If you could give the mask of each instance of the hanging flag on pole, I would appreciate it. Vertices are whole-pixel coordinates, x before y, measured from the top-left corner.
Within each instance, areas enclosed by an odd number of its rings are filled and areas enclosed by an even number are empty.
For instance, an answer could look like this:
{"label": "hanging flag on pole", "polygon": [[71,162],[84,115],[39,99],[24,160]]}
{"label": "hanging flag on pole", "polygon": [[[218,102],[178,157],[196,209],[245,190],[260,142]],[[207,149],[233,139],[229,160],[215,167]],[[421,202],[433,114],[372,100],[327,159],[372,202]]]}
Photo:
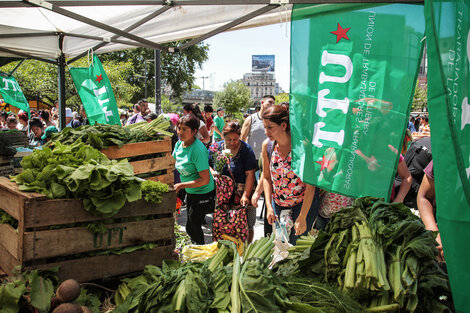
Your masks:
{"label": "hanging flag on pole", "polygon": [[431,138],[435,183],[436,205],[436,214],[449,276],[456,312],[470,312],[470,300],[467,289],[470,282],[470,273],[467,268],[470,263],[470,149],[470,108],[469,99],[470,33],[470,9],[469,2],[461,0],[453,1],[425,0],[426,32],[426,40],[428,48],[428,104],[430,119]]}
{"label": "hanging flag on pole", "polygon": [[27,112],[30,116],[30,111],[29,104],[16,80],[13,76],[0,76],[0,93],[4,99],[6,103],[7,103]]}
{"label": "hanging flag on pole", "polygon": [[87,68],[70,68],[70,72],[74,83],[84,107],[88,119],[91,125],[97,124],[121,125],[119,113],[113,91],[109,80],[98,57],[94,54],[93,59],[93,63]]}
{"label": "hanging flag on pole", "polygon": [[291,61],[290,114],[293,158],[292,165],[295,171],[303,181],[333,192],[355,197],[369,195],[389,199],[407,124],[422,51],[422,41],[424,34],[423,5],[392,4],[386,5],[332,5],[330,11],[319,5],[294,5],[291,22]]}

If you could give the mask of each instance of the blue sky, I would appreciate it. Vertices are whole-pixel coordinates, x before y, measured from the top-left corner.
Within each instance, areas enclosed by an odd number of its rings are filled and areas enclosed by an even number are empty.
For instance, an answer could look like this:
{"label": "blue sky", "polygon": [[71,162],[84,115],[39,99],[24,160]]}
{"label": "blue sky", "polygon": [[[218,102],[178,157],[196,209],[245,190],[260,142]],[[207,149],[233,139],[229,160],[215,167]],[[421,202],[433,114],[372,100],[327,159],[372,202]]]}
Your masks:
{"label": "blue sky", "polygon": [[219,91],[223,88],[223,84],[231,80],[243,79],[243,74],[251,72],[251,59],[253,54],[271,54],[275,55],[275,74],[276,80],[284,91],[288,93],[289,87],[290,49],[290,23],[282,23],[273,25],[234,31],[219,34],[204,41],[210,45],[209,52],[209,59],[203,65],[203,69],[196,72],[196,84],[203,89],[203,79],[198,78],[204,76],[213,76],[205,80],[204,86],[206,90],[212,90]]}

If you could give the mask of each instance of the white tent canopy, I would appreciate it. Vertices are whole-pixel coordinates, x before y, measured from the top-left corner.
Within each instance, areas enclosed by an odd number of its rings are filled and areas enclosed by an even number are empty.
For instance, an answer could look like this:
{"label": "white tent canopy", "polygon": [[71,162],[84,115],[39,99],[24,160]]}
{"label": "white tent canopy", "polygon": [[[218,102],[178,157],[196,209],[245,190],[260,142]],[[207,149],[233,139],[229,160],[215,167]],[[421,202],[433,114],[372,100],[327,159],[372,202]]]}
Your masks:
{"label": "white tent canopy", "polygon": [[[67,59],[80,55],[93,48],[97,54],[139,46],[164,50],[162,43],[206,35],[203,39],[223,31],[260,26],[287,21],[290,17],[291,4],[280,4],[281,1],[245,1],[184,1],[184,5],[177,5],[178,1],[173,2],[151,1],[53,1],[31,0],[27,1],[5,0],[0,2],[0,56],[18,57],[30,57],[51,60],[58,59],[62,51]],[[60,49],[59,36],[63,36],[62,50]],[[100,42],[102,47],[95,49]],[[236,2],[245,4],[227,4]]]}

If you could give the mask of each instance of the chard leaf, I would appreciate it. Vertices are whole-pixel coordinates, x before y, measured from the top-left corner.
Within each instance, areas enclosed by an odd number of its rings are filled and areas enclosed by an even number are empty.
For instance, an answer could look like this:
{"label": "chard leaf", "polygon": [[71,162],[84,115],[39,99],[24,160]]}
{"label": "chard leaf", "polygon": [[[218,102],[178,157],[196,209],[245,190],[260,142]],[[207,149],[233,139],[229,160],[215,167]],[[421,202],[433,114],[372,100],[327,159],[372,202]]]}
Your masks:
{"label": "chard leaf", "polygon": [[13,282],[11,282],[1,285],[0,286],[0,308],[2,313],[15,313],[19,312],[19,307],[18,302],[23,293],[26,291],[26,287],[23,283],[18,286]]}
{"label": "chard leaf", "polygon": [[31,288],[30,293],[31,301],[31,305],[36,308],[39,312],[43,313],[47,313],[49,311],[51,304],[51,300],[54,294],[54,287],[52,282],[48,279],[46,279],[40,276],[37,271],[34,271],[30,274],[32,275],[30,283]]}

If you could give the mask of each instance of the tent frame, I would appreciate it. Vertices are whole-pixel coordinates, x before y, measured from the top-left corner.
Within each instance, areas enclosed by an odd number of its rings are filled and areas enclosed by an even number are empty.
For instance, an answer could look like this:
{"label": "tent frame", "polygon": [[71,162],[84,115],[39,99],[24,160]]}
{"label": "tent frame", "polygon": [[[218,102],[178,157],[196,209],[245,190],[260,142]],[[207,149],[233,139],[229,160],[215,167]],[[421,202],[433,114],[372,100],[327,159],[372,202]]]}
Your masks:
{"label": "tent frame", "polygon": [[[114,34],[112,37],[102,37],[79,34],[59,32],[46,32],[11,34],[0,34],[0,38],[20,38],[57,35],[60,54],[57,60],[52,60],[33,56],[23,53],[0,47],[0,51],[21,57],[38,60],[58,65],[59,102],[60,126],[62,130],[65,126],[65,66],[76,61],[86,55],[89,52],[83,52],[66,62],[63,50],[63,41],[65,36],[85,38],[102,42],[93,47],[94,52],[112,42],[138,47],[153,48],[155,52],[155,89],[156,111],[160,113],[161,96],[160,88],[161,84],[160,51],[164,51],[172,53],[183,50],[206,39],[228,30],[251,19],[283,5],[292,4],[359,3],[383,3],[383,1],[375,0],[256,0],[77,0],[2,0],[0,4],[0,8],[40,7],[92,26],[105,30]],[[175,6],[202,6],[219,5],[266,5],[237,19],[176,47],[169,47],[132,34],[131,31],[151,20]],[[99,22],[65,9],[62,7],[75,6],[125,6],[127,5],[137,6],[142,5],[156,5],[160,6],[156,11],[123,30]],[[422,4],[424,0],[388,0],[387,3],[401,3]],[[120,36],[129,39],[130,41],[118,39]],[[20,66],[18,64],[10,75]]]}

